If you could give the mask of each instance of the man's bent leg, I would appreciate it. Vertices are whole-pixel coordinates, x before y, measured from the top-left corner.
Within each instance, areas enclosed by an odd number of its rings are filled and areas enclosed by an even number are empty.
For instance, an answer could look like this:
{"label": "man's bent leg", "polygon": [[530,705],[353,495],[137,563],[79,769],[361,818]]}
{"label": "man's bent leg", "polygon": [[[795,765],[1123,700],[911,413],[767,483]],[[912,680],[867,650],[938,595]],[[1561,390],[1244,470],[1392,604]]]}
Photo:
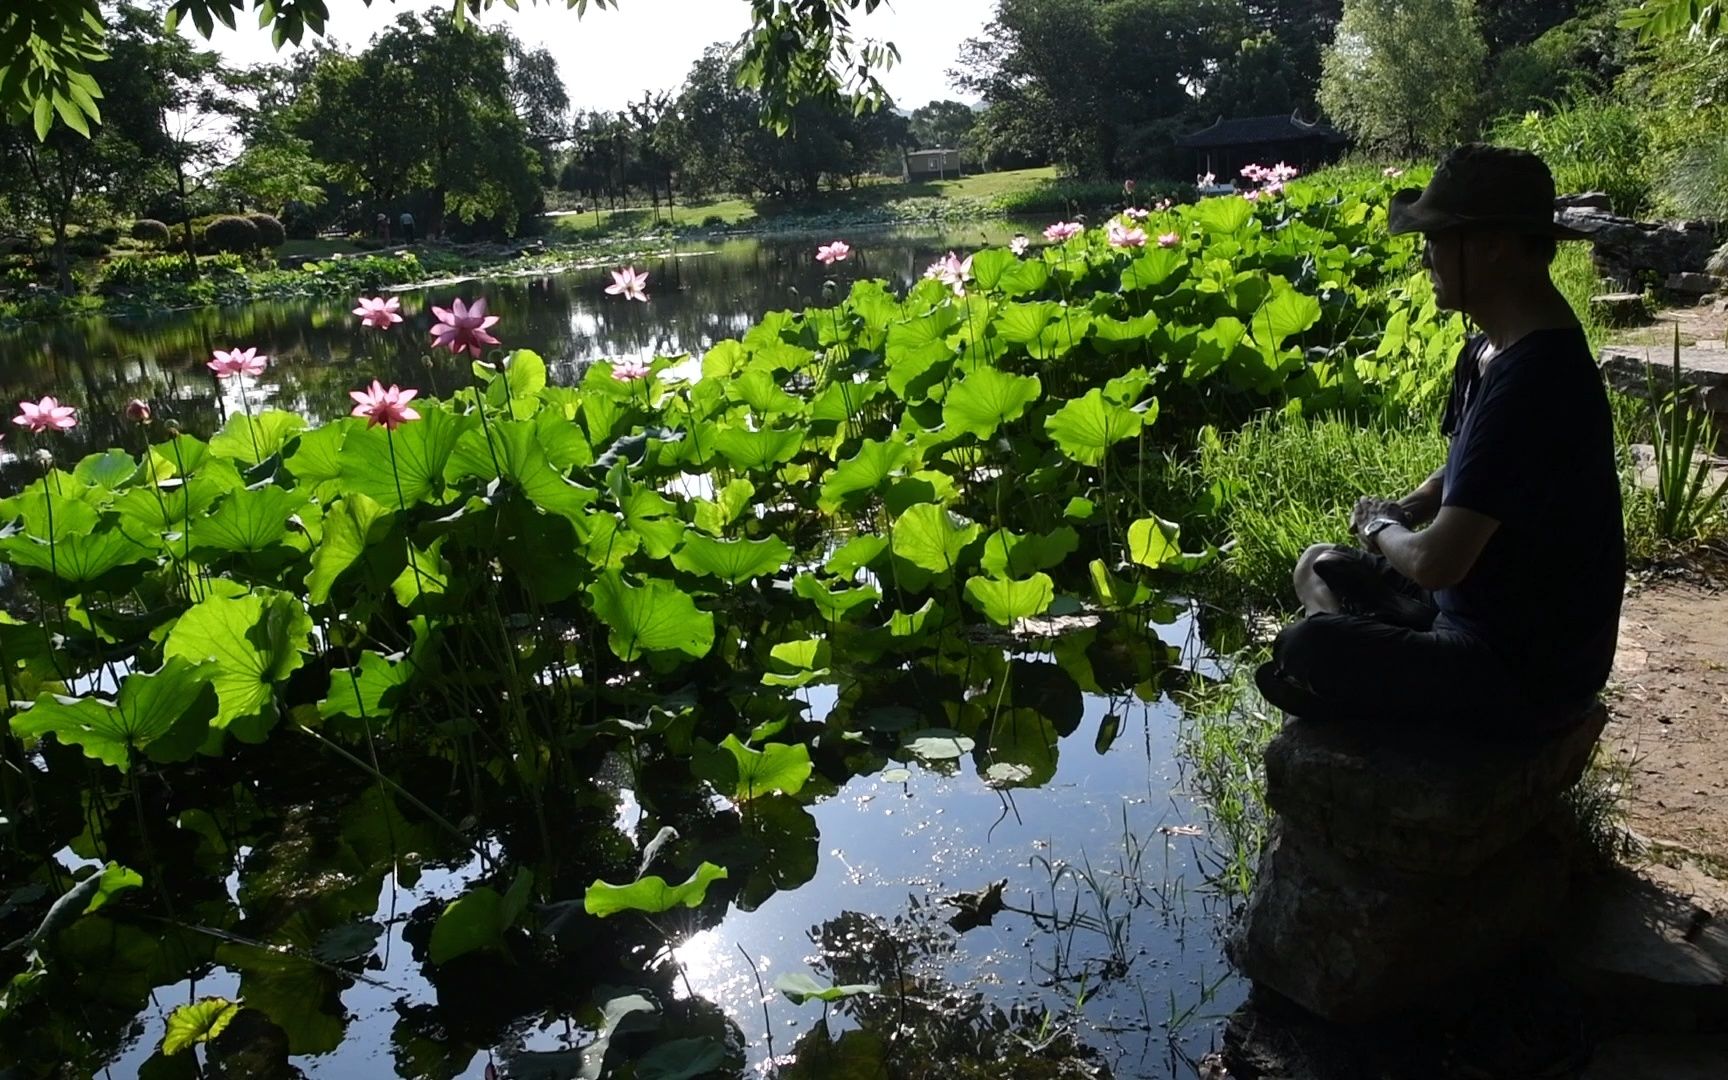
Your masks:
{"label": "man's bent leg", "polygon": [[1311,615],[1325,613],[1336,614],[1342,610],[1342,602],[1331,587],[1314,568],[1322,558],[1342,558],[1336,545],[1318,544],[1308,548],[1299,559],[1293,575],[1296,596],[1306,612]]}
{"label": "man's bent leg", "polygon": [[1357,616],[1321,614],[1296,622],[1281,632],[1274,645],[1272,661],[1259,681],[1269,701],[1286,711],[1319,719],[1336,718],[1391,723],[1430,721],[1468,726],[1512,704],[1505,666],[1486,646],[1453,631],[1417,630]]}

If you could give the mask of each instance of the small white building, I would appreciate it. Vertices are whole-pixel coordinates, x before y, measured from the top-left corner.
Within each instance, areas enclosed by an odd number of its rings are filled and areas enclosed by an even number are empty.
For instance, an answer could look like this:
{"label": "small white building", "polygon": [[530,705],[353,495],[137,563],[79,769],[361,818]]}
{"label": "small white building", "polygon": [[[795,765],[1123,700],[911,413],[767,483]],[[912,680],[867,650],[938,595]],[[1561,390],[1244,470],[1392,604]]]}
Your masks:
{"label": "small white building", "polygon": [[903,156],[903,180],[908,183],[939,179],[958,179],[964,175],[961,153],[958,149],[938,148],[905,152]]}

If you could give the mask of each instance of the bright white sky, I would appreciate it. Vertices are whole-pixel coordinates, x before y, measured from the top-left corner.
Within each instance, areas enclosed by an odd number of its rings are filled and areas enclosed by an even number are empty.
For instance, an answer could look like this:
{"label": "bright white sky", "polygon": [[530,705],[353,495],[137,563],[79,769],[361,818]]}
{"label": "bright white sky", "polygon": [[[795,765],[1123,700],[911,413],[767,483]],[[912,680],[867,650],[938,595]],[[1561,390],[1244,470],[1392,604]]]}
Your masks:
{"label": "bright white sky", "polygon": [[[497,2],[480,20],[484,25],[506,25],[529,46],[549,48],[558,61],[574,107],[616,110],[648,90],[675,90],[705,48],[716,41],[735,41],[749,25],[749,5],[743,0],[622,0],[617,10],[593,11],[579,20],[562,0],[522,0],[516,12]],[[871,16],[854,19],[855,36],[895,42],[903,60],[882,78],[900,108],[913,109],[931,100],[958,97],[945,78],[964,39],[979,35],[994,13],[996,0],[891,0]],[[352,50],[361,47],[402,10],[451,9],[451,0],[375,0],[369,7],[361,0],[330,0],[329,37]],[[270,63],[277,57],[266,30],[252,29],[253,21],[242,14],[235,32],[218,25],[210,44],[233,64]],[[181,31],[202,46],[204,41],[186,20]]]}

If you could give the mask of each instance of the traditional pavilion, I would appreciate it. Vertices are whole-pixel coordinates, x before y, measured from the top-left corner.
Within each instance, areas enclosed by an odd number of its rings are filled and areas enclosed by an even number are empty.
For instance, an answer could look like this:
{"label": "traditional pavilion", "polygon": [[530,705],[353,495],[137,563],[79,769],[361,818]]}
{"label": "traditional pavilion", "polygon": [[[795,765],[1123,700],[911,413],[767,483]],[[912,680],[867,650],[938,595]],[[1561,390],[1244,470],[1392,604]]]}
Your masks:
{"label": "traditional pavilion", "polygon": [[1217,120],[1210,126],[1176,138],[1177,147],[1193,151],[1196,175],[1211,173],[1224,183],[1233,180],[1244,166],[1250,164],[1272,165],[1281,161],[1299,167],[1305,173],[1332,161],[1342,152],[1348,138],[1325,123],[1304,121],[1294,112],[1290,114]]}

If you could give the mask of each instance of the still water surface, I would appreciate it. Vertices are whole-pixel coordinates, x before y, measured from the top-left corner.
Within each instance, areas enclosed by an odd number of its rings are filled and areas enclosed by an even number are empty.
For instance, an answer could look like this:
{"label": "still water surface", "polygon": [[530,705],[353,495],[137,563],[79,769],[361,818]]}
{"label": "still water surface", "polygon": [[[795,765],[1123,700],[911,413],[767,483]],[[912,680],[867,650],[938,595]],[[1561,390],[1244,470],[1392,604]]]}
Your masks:
{"label": "still water surface", "polygon": [[[915,985],[961,1041],[1007,1025],[1029,1037],[1071,1028],[1116,1077],[1193,1077],[1192,1061],[1216,1045],[1220,1020],[1243,996],[1217,945],[1225,907],[1205,886],[1202,817],[1183,795],[1175,734],[1181,715],[1157,690],[1111,697],[1075,692],[1046,784],[1001,791],[970,768],[902,762],[851,778],[807,808],[816,827],[785,841],[784,864],[814,859],[812,872],[769,883],[759,903],[743,893],[724,914],[661,920],[681,970],[675,991],[701,999],[753,1070],[823,1022],[821,1004],[794,1006],[772,988],[776,976],[811,971],[828,981]],[[636,260],[651,273],[648,305],[604,296],[605,267],[519,279],[461,282],[402,292],[406,322],[387,334],[359,328],[350,298],[277,301],[135,319],[97,319],[0,333],[0,390],[14,398],[57,392],[83,409],[80,452],[119,440],[124,402],[144,397],[195,434],[208,435],[241,400],[203,368],[212,348],[257,347],[273,359],[249,400],[322,418],[348,411],[347,391],[375,377],[439,393],[467,380],[466,358],[425,360],[431,305],[485,296],[505,346],[538,350],[556,382],[571,383],[595,360],[693,353],[742,332],[766,311],[821,301],[825,282],[878,276],[904,287],[939,253],[1013,235],[1003,226],[946,235],[902,231],[850,237],[858,256],[830,271],[815,263],[813,240],[739,239]],[[224,952],[196,980],[163,987],[115,1044],[111,1075],[134,1077],[158,1047],[171,1008],[210,994],[241,997],[286,1018],[298,1045],[318,1047],[292,1059],[309,1076],[346,1080],[390,1076],[481,1077],[491,1062],[508,1075],[556,1075],[532,1070],[593,1039],[585,1018],[560,1003],[434,972],[412,930],[462,893],[479,868],[456,851],[407,873],[392,860],[374,897],[371,873],[355,874],[340,912],[324,899],[280,899],[307,866],[342,869],[314,844],[311,858],[294,848],[297,832],[318,833],[315,811],[268,804],[267,787],[228,851],[199,840],[198,860],[228,867],[225,899],[251,919],[282,925],[275,908],[298,902],[313,945],[325,943],[339,914],[376,929],[377,941],[354,978],[302,971],[296,980]],[[571,827],[570,845],[643,847],[662,824],[644,811],[625,769],[595,795],[615,837],[599,842]],[[1003,882],[1006,910],[987,924],[956,930],[944,898]],[[830,1010],[829,1027],[891,1029],[906,1007],[887,994]],[[1151,627],[1188,669],[1211,665],[1192,616]],[[596,970],[654,964],[651,948],[617,957],[620,942],[594,941]],[[377,795],[366,788],[342,813],[340,844],[364,852],[353,822]],[[838,705],[834,687],[808,688],[808,716],[819,723]],[[1054,668],[1046,656],[1021,646],[1014,662]]]}

